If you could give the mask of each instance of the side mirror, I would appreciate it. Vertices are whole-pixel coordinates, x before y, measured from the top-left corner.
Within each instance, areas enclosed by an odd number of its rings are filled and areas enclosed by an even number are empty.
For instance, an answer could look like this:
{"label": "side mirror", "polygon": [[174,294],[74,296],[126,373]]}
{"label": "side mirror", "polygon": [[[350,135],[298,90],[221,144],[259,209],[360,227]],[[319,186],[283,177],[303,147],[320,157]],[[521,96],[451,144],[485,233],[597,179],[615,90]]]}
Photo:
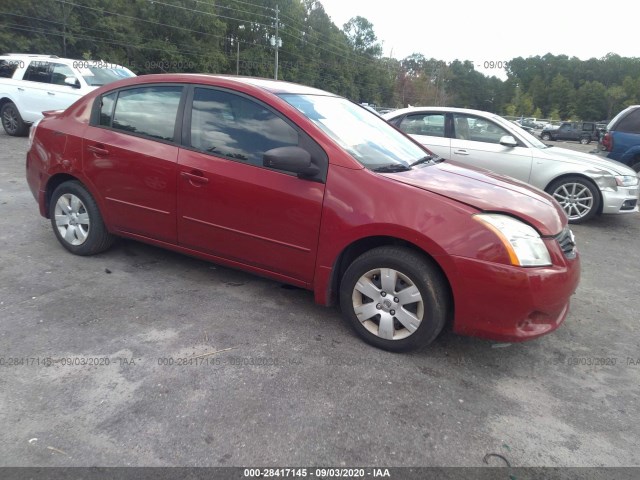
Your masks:
{"label": "side mirror", "polygon": [[264,153],[263,158],[263,165],[267,167],[286,171],[298,174],[301,177],[313,177],[319,173],[319,169],[311,160],[311,155],[305,150],[299,147],[288,146],[286,147],[280,147],[272,149]]}
{"label": "side mirror", "polygon": [[65,84],[73,87],[74,88],[80,88],[80,84],[79,80],[75,77],[71,76],[69,76],[65,78],[64,82]]}
{"label": "side mirror", "polygon": [[518,143],[513,136],[509,135],[506,135],[501,137],[499,143],[504,146],[509,147],[517,147]]}

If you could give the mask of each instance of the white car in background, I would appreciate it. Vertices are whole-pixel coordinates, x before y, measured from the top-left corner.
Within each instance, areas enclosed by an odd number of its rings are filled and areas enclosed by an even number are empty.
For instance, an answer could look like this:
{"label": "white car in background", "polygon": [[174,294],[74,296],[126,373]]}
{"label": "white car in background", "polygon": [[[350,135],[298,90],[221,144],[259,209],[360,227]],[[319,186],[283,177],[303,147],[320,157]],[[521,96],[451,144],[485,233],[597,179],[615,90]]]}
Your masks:
{"label": "white car in background", "polygon": [[466,166],[481,168],[512,177],[533,185],[547,192],[561,204],[571,223],[582,223],[601,213],[610,214],[638,212],[638,189],[639,179],[635,171],[623,164],[593,155],[547,145],[513,123],[495,114],[475,110],[445,107],[412,107],[391,112],[382,117],[439,156]]}
{"label": "white car in background", "polygon": [[40,119],[43,111],[65,109],[85,94],[105,84],[121,79],[136,76],[133,72],[125,67],[100,61],[66,59],[50,55],[9,54],[0,56],[0,116],[3,127],[8,135],[23,136],[28,133],[30,125]]}

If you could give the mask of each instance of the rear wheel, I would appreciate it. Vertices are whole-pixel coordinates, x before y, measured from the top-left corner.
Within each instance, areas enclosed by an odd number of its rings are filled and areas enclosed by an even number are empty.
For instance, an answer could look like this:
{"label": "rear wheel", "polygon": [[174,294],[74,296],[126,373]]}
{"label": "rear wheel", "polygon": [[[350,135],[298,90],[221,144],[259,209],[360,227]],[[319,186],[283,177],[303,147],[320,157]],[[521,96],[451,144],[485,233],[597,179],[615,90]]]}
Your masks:
{"label": "rear wheel", "polygon": [[547,141],[551,140],[551,136],[547,133],[543,133],[541,136],[542,139],[546,141]]}
{"label": "rear wheel", "polygon": [[79,181],[68,181],[58,186],[53,193],[50,204],[50,219],[55,234],[61,244],[72,253],[83,256],[96,254],[108,249],[113,243],[116,238],[107,231],[96,203],[92,196]]}
{"label": "rear wheel", "polygon": [[17,108],[14,103],[8,101],[0,110],[0,115],[3,127],[6,133],[11,136],[27,136],[30,127],[24,122]]}
{"label": "rear wheel", "polygon": [[640,173],[640,156],[636,156],[633,161],[631,168],[635,170],[636,172]]}
{"label": "rear wheel", "polygon": [[586,221],[594,217],[597,213],[599,209],[601,201],[599,192],[595,185],[588,180],[578,176],[570,176],[559,179],[551,184],[546,190],[562,207],[567,215],[570,223],[578,224]]}
{"label": "rear wheel", "polygon": [[591,143],[591,139],[588,137],[583,137],[580,139],[580,143],[584,145]]}
{"label": "rear wheel", "polygon": [[438,268],[425,257],[407,248],[399,247],[379,247],[363,254],[352,263],[343,276],[340,291],[340,303],[344,317],[362,339],[376,347],[395,352],[405,351],[428,345],[435,339],[444,326],[449,305],[449,299],[446,280]]}

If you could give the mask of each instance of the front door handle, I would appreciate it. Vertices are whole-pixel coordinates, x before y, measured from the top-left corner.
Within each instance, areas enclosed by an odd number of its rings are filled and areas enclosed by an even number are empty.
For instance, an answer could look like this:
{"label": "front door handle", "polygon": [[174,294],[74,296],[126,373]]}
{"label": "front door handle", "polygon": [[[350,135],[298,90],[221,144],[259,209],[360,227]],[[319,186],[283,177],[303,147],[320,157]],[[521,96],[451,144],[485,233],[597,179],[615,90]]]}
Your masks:
{"label": "front door handle", "polygon": [[209,182],[209,179],[202,174],[202,173],[198,171],[194,171],[194,173],[192,173],[181,171],[183,172],[180,172],[181,177],[187,179],[190,183],[195,184],[205,184]]}
{"label": "front door handle", "polygon": [[108,150],[103,147],[105,146],[100,145],[98,146],[90,145],[86,148],[90,151],[98,155],[104,156],[109,154]]}
{"label": "front door handle", "polygon": [[53,92],[49,92],[48,90],[47,94],[51,96],[55,96],[55,93]]}
{"label": "front door handle", "polygon": [[16,88],[19,90],[17,91],[23,92],[25,89],[21,87]]}
{"label": "front door handle", "polygon": [[465,156],[470,154],[465,150],[461,149],[457,150],[456,150],[452,153]]}

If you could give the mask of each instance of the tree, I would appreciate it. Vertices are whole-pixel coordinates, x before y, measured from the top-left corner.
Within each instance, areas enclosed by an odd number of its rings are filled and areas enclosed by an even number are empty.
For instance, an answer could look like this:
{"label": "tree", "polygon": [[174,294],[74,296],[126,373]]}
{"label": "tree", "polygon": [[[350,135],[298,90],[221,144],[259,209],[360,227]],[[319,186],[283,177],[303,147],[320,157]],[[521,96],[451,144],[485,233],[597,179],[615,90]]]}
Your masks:
{"label": "tree", "polygon": [[575,104],[575,113],[580,119],[587,120],[599,120],[607,117],[606,99],[606,88],[599,82],[594,81],[584,83],[577,92]]}

